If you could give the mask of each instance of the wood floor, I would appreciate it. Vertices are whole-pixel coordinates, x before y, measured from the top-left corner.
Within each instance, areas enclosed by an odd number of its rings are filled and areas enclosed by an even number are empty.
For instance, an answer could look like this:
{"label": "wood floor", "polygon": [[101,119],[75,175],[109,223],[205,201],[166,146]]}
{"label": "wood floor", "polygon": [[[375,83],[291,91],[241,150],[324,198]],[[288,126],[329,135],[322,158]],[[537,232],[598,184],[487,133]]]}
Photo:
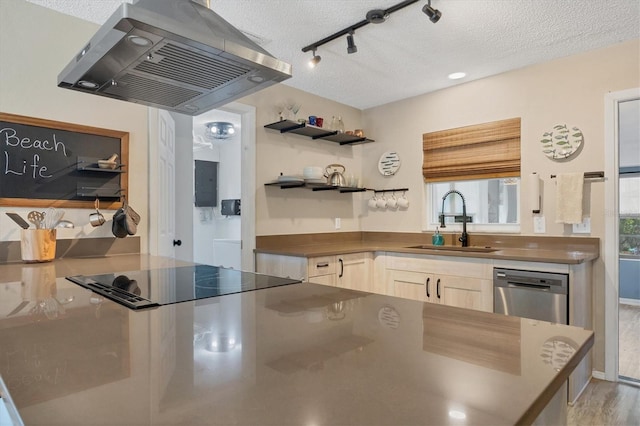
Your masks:
{"label": "wood floor", "polygon": [[[592,379],[588,386],[574,406],[568,406],[568,426],[640,426],[640,383],[629,384]],[[619,304],[619,375],[640,380],[640,306]]]}
{"label": "wood floor", "polygon": [[640,380],[640,306],[636,306],[624,304],[619,304],[619,375]]}
{"label": "wood floor", "polygon": [[574,406],[568,406],[568,418],[567,425],[572,426],[636,426],[640,425],[640,387],[626,384],[592,379],[592,380]]}

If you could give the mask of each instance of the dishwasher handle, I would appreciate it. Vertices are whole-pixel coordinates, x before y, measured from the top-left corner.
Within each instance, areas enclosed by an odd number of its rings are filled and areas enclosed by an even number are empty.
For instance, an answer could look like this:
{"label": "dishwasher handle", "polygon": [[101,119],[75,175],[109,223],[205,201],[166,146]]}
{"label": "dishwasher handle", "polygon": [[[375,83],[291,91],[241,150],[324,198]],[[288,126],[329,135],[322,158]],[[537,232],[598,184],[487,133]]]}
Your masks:
{"label": "dishwasher handle", "polygon": [[515,288],[527,288],[534,289],[542,291],[548,291],[551,289],[551,285],[537,284],[525,283],[512,281],[507,281],[506,286],[506,287]]}

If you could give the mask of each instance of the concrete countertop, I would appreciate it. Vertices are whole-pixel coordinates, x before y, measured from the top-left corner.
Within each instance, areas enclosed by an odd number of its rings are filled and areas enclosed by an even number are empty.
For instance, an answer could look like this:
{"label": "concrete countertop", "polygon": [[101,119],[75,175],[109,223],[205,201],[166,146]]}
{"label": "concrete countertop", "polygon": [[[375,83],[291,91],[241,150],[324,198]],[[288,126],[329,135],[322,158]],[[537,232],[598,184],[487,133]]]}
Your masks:
{"label": "concrete countertop", "polygon": [[[156,309],[132,311],[61,278],[69,274],[88,274],[187,265],[171,259],[129,255],[100,258],[66,259],[38,265],[13,264],[0,267],[0,373],[26,425],[149,424],[333,425],[406,424],[511,424],[532,422],[593,345],[593,332],[579,328],[305,283],[164,306]],[[28,304],[17,313],[10,313],[24,301]],[[549,354],[559,347],[564,354]]]}
{"label": "concrete countertop", "polygon": [[596,259],[599,253],[577,250],[551,249],[536,248],[492,247],[496,251],[484,252],[480,251],[487,246],[469,247],[467,252],[462,246],[457,248],[461,251],[451,250],[452,246],[443,246],[439,248],[434,246],[424,245],[431,248],[410,248],[421,244],[403,242],[354,241],[350,242],[298,245],[282,245],[278,247],[258,248],[254,252],[303,257],[312,257],[364,252],[391,252],[427,255],[482,258],[566,264],[577,264]]}

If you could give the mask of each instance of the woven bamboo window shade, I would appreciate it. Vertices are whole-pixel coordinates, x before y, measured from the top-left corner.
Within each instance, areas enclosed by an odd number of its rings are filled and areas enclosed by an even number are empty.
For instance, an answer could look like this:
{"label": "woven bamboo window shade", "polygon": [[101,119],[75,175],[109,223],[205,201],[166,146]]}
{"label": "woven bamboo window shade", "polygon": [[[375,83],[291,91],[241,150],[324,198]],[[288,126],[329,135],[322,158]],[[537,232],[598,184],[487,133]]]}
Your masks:
{"label": "woven bamboo window shade", "polygon": [[520,148],[521,118],[504,120],[423,134],[423,174],[425,182],[429,182],[514,177],[520,176]]}

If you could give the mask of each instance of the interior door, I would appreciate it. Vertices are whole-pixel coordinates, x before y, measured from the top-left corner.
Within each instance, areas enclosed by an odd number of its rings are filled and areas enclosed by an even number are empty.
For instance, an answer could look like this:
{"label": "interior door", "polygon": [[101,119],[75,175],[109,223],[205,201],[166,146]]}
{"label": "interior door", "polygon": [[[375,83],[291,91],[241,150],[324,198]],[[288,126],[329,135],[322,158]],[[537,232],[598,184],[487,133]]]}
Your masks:
{"label": "interior door", "polygon": [[168,112],[163,110],[159,110],[158,121],[158,180],[159,184],[157,209],[155,213],[157,215],[158,227],[158,255],[170,257],[175,257],[175,249],[174,245],[175,235],[175,122]]}

